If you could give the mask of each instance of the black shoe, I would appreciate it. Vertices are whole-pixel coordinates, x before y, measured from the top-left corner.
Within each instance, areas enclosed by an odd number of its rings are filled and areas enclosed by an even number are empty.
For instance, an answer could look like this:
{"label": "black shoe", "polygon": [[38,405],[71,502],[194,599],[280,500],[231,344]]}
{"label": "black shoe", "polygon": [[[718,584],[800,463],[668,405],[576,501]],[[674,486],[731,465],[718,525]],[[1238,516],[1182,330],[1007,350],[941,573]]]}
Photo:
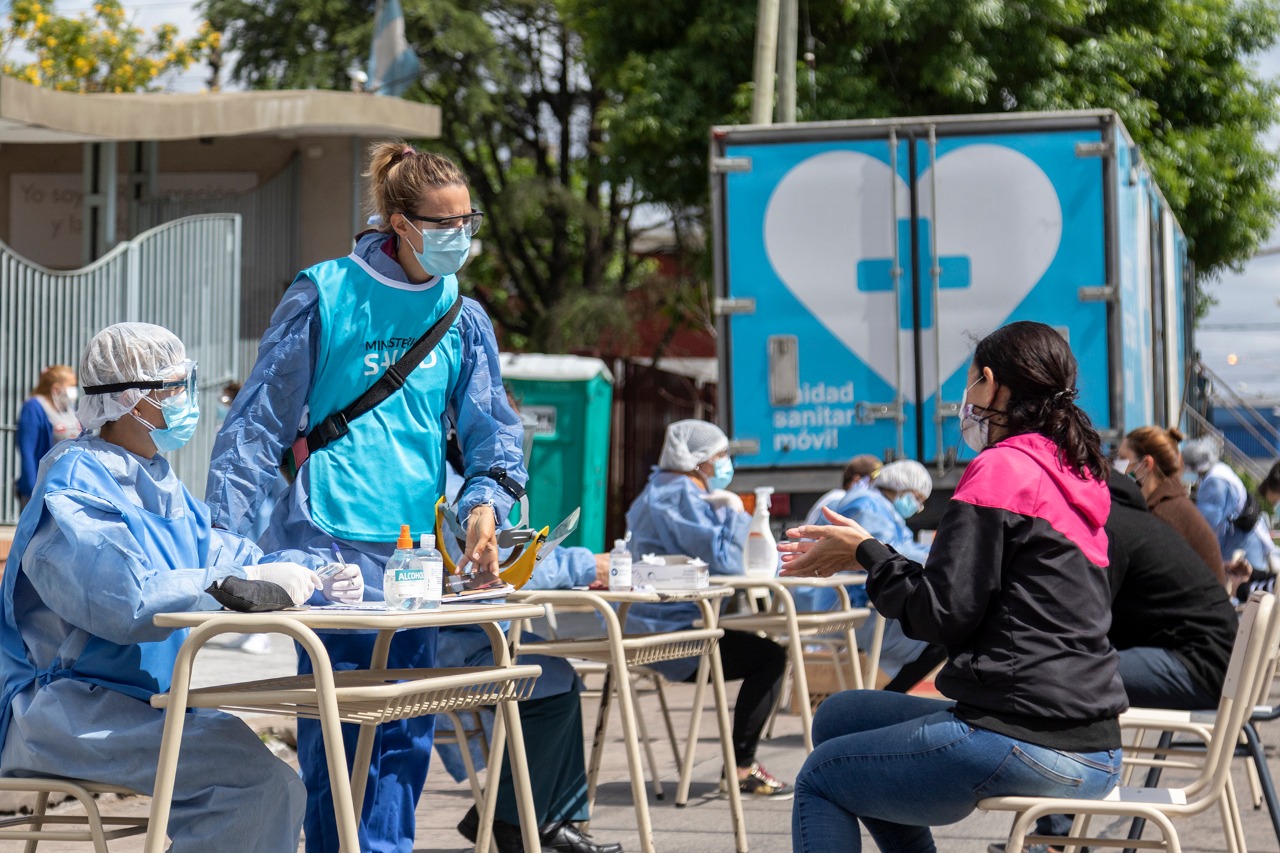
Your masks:
{"label": "black shoe", "polygon": [[[495,819],[493,829],[493,838],[499,853],[524,853],[524,847],[520,826],[510,824]],[[478,812],[473,805],[457,826],[459,833],[474,845],[477,837],[479,822]]]}
{"label": "black shoe", "polygon": [[[618,844],[599,845],[594,842],[571,822],[564,821],[539,827],[541,846],[546,850],[552,850],[558,853],[622,853],[622,846]],[[494,839],[500,853],[523,853],[523,840],[520,826],[494,820]],[[479,822],[477,809],[473,805],[457,826],[458,831],[473,845],[476,841]]]}
{"label": "black shoe", "polygon": [[564,821],[557,824],[540,827],[541,843],[544,851],[557,851],[557,853],[622,853],[622,844],[599,844],[593,841],[590,836],[583,833],[572,822]]}

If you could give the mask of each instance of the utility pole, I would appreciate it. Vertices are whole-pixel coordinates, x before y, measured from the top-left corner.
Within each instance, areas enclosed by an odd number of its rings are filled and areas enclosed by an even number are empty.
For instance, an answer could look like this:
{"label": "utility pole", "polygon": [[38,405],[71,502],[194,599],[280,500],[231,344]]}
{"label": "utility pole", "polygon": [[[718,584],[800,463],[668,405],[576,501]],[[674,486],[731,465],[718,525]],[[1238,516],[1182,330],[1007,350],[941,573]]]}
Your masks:
{"label": "utility pole", "polygon": [[754,63],[754,89],[751,120],[753,124],[772,124],[775,88],[775,77],[778,47],[779,15],[780,0],[758,0],[757,34]]}
{"label": "utility pole", "polygon": [[798,0],[780,0],[779,45],[777,60],[777,120],[782,123],[794,123],[796,119],[796,80],[798,37]]}

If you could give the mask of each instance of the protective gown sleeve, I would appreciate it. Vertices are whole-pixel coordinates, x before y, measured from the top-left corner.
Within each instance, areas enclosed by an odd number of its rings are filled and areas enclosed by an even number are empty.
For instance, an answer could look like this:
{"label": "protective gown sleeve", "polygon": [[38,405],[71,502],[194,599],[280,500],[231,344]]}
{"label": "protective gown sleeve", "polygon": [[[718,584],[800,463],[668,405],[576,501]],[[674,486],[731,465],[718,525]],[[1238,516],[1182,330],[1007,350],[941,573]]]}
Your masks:
{"label": "protective gown sleeve", "polygon": [[685,488],[669,488],[658,495],[653,510],[655,519],[660,519],[665,529],[664,539],[675,546],[675,553],[699,557],[707,562],[711,573],[719,575],[740,575],[744,574],[743,551],[751,519],[750,514],[726,507],[717,508],[700,498],[696,492]]}
{"label": "protective gown sleeve", "polygon": [[320,334],[317,289],[311,280],[301,275],[286,292],[261,340],[257,361],[234,401],[215,442],[205,491],[213,525],[245,535],[252,529],[262,497],[270,492],[285,451],[297,436],[309,396]]}
{"label": "protective gown sleeve", "polygon": [[868,570],[867,592],[877,609],[887,618],[899,619],[908,638],[949,645],[963,643],[983,621],[992,597],[999,592],[1004,551],[1011,544],[1007,510],[979,506],[953,499],[941,520],[925,566],[911,560],[874,539],[862,542],[857,551],[857,561]]}
{"label": "protective gown sleeve", "polygon": [[1228,482],[1220,477],[1211,477],[1204,480],[1197,491],[1196,504],[1221,542],[1230,530],[1232,517],[1235,513],[1236,497]]}
{"label": "protective gown sleeve", "polygon": [[209,551],[207,562],[210,566],[228,569],[226,573],[244,577],[242,566],[279,562],[292,562],[315,569],[323,568],[327,561],[309,553],[294,549],[285,549],[268,554],[263,552],[251,539],[229,531],[214,528],[211,532]]}
{"label": "protective gown sleeve", "polygon": [[462,338],[463,359],[459,377],[450,399],[450,414],[455,424],[466,467],[465,476],[474,477],[459,500],[458,517],[465,520],[477,504],[493,500],[499,518],[506,518],[515,500],[493,480],[481,475],[496,467],[504,468],[511,479],[522,485],[528,481],[521,446],[523,428],[520,419],[508,402],[501,378],[498,347],[491,322],[479,305],[465,298],[458,323]]}
{"label": "protective gown sleeve", "polygon": [[52,518],[35,533],[22,562],[23,572],[46,605],[64,620],[90,633],[120,645],[163,640],[173,629],[156,627],[152,620],[156,613],[216,609],[220,606],[204,590],[215,581],[229,575],[244,576],[239,567],[181,568],[153,567],[153,557],[133,535],[111,503],[76,489],[46,493],[45,506]]}
{"label": "protective gown sleeve", "polygon": [[588,585],[596,579],[595,554],[585,547],[570,546],[555,548],[538,562],[531,578],[523,589],[530,590],[544,590],[565,589]]}

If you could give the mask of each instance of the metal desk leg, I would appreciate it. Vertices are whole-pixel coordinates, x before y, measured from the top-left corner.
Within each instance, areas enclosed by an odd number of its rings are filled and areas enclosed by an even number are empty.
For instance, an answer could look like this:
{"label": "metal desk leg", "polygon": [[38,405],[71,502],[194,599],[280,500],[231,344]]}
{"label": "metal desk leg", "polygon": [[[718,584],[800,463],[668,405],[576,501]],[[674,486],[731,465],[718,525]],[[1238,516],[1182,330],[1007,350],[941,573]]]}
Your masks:
{"label": "metal desk leg", "polygon": [[624,742],[628,758],[628,765],[642,853],[654,853],[654,842],[647,798],[647,791],[643,774],[643,763],[638,740],[638,730],[630,685],[630,675],[622,640],[622,630],[617,614],[602,600],[597,609],[604,618],[611,649],[611,660],[622,719]]}
{"label": "metal desk leg", "polygon": [[[542,853],[537,817],[532,796],[530,779],[517,701],[509,700],[500,703],[495,720],[494,740],[491,749],[488,778],[492,780],[485,793],[483,818],[477,837],[477,850],[486,850],[488,845],[481,847],[486,827],[491,827],[496,806],[496,794],[500,777],[504,741],[509,738],[510,742],[508,753],[510,760],[525,853]],[[490,640],[495,664],[504,667],[512,664],[506,638],[496,623],[487,622],[481,624]]]}
{"label": "metal desk leg", "polygon": [[[812,727],[812,707],[804,659],[804,643],[800,633],[794,602],[789,591],[779,583],[776,594],[783,604],[789,637],[788,652],[791,658],[792,669],[793,689],[799,698],[799,707],[803,730],[803,738],[806,754],[813,752]],[[719,656],[717,647],[717,661]]]}
{"label": "metal desk leg", "polygon": [[687,739],[675,801],[676,807],[683,807],[687,804],[693,768],[696,758],[696,748],[700,731],[700,724],[705,702],[705,686],[708,679],[710,664],[710,654],[700,659],[697,673],[695,677],[695,691],[691,708],[688,739]]}
{"label": "metal desk leg", "polygon": [[612,666],[605,671],[601,693],[600,704],[597,715],[588,770],[588,813],[594,815],[594,809],[598,777],[607,730],[614,680]]}
{"label": "metal desk leg", "polygon": [[[737,853],[748,853],[748,844],[739,788],[736,779],[736,762],[733,749],[731,727],[718,642],[711,652],[711,666],[713,685],[727,785],[736,844]],[[699,602],[703,610],[705,624],[711,627],[717,627],[718,609],[709,601],[703,600]],[[692,752],[692,743],[688,751]]]}
{"label": "metal desk leg", "polygon": [[[368,778],[368,769],[371,761],[373,745],[376,732],[376,725],[360,725],[351,771],[351,786],[353,802],[358,804],[359,814],[363,815],[363,806]],[[385,670],[389,656],[389,647],[396,630],[379,631],[371,656],[370,670]]]}
{"label": "metal desk leg", "polygon": [[[225,622],[212,620],[191,630],[180,650],[175,663],[150,810],[145,853],[162,853],[170,812],[189,690],[192,661],[197,651],[213,636],[232,630]],[[331,662],[317,635],[303,624],[273,625],[270,630],[292,636],[312,658],[319,714],[328,761],[337,828],[342,853],[359,853],[357,821],[352,803],[350,783],[342,741]],[[257,627],[241,619],[234,622],[234,630],[240,632]]]}

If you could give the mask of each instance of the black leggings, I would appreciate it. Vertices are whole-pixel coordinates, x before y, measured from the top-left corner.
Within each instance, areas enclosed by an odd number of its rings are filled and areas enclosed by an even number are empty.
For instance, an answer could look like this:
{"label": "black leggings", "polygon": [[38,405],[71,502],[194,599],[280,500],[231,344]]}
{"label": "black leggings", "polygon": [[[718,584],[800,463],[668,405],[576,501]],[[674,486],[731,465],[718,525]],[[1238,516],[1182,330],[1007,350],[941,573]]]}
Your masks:
{"label": "black leggings", "polygon": [[[727,629],[718,644],[725,680],[743,680],[735,705],[732,738],[736,762],[739,767],[748,767],[753,763],[761,734],[779,694],[786,663],[786,652],[774,641],[751,633]],[[684,680],[691,683],[697,679],[695,673]]]}

